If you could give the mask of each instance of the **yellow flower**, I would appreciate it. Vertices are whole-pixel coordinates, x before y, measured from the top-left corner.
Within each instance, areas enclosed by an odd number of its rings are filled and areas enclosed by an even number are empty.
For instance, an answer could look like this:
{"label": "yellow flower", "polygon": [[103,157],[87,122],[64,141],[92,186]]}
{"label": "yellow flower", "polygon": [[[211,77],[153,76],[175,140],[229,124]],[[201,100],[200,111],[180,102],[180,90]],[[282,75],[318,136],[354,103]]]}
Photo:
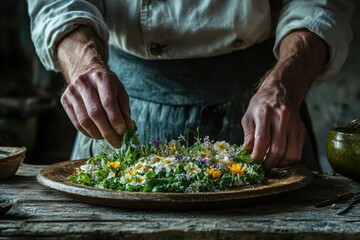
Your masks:
{"label": "yellow flower", "polygon": [[118,170],[120,167],[120,162],[118,161],[114,161],[116,162],[107,162],[107,166],[111,167],[110,166],[114,169],[112,170],[116,170],[114,171]]}
{"label": "yellow flower", "polygon": [[206,172],[214,178],[215,178],[215,179],[220,177],[221,175],[221,171],[216,170],[212,168],[206,168]]}
{"label": "yellow flower", "polygon": [[138,171],[131,169],[126,169],[124,172],[126,174],[133,175]]}
{"label": "yellow flower", "polygon": [[236,173],[242,176],[243,174],[244,176],[244,172],[246,168],[245,166],[242,167],[241,165],[233,162],[229,162],[227,166],[231,172]]}

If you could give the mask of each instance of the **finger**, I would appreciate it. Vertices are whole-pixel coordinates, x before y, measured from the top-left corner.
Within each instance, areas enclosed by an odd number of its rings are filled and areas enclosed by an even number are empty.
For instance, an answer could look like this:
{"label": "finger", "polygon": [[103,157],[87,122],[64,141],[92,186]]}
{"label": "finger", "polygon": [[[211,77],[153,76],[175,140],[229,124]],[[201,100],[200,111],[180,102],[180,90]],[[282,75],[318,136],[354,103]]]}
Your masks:
{"label": "finger", "polygon": [[62,105],[70,120],[76,129],[86,136],[89,137],[91,137],[90,134],[89,135],[85,129],[83,129],[83,128],[78,121],[73,108],[68,102],[67,100],[62,100],[65,98],[63,97],[62,96],[61,101]]}
{"label": "finger", "polygon": [[97,93],[94,88],[89,88],[83,83],[79,83],[79,88],[81,88],[80,92],[86,108],[87,114],[91,119],[94,123],[100,132],[103,138],[105,138],[113,147],[118,148],[121,146],[121,142],[117,134],[113,128],[110,124],[107,118],[104,110],[99,99],[99,95]]}
{"label": "finger", "polygon": [[121,112],[127,128],[131,129],[134,127],[134,123],[132,119],[131,118],[131,113],[129,101],[129,97],[126,92],[123,86],[121,86],[123,89],[123,94],[119,94],[118,97],[118,103],[120,107]]}
{"label": "finger", "polygon": [[243,117],[241,121],[242,127],[243,127],[244,137],[244,142],[243,146],[245,150],[251,152],[253,148],[254,144],[255,125],[253,121],[251,119],[244,117]]}
{"label": "finger", "polygon": [[263,161],[265,157],[270,144],[271,135],[270,130],[270,124],[266,117],[262,118],[257,118],[255,125],[254,144],[252,153],[251,157],[255,160],[254,161],[258,163]]}
{"label": "finger", "polygon": [[301,159],[298,159],[298,137],[297,130],[299,129],[294,129],[294,128],[287,134],[286,151],[284,158],[280,161],[278,167],[284,167],[292,165],[298,162]]}
{"label": "finger", "polygon": [[64,108],[69,117],[76,129],[77,129],[81,132],[86,136],[91,137],[97,139],[101,139],[103,138],[96,126],[93,122],[88,116],[83,102],[81,98],[79,98],[75,88],[70,84],[66,91],[63,95],[61,101]]}
{"label": "finger", "polygon": [[284,122],[279,121],[281,122],[275,123],[273,123],[271,129],[271,144],[268,153],[264,162],[264,166],[269,169],[276,167],[283,158],[285,154],[286,150],[286,131],[284,126]]}
{"label": "finger", "polygon": [[[101,103],[106,114],[108,120],[110,124],[118,135],[123,135],[126,129],[126,125],[117,100],[117,96],[119,91],[119,89],[114,89],[110,83],[110,81],[103,81],[102,85],[98,86],[98,92]],[[118,81],[117,78],[116,81]]]}
{"label": "finger", "polygon": [[293,165],[299,162],[301,159],[302,146],[304,142],[304,136],[305,136],[304,132],[301,128],[301,126],[288,133],[288,138],[286,150],[286,153],[284,157],[280,163],[279,162],[279,167],[284,167],[288,166]]}
{"label": "finger", "polygon": [[123,85],[118,78],[113,72],[109,72],[119,81],[119,92],[117,95],[117,103],[120,109],[120,111],[124,120],[126,127],[127,128],[131,129],[134,128],[134,123],[132,119],[131,118],[131,112],[130,108],[129,97]]}

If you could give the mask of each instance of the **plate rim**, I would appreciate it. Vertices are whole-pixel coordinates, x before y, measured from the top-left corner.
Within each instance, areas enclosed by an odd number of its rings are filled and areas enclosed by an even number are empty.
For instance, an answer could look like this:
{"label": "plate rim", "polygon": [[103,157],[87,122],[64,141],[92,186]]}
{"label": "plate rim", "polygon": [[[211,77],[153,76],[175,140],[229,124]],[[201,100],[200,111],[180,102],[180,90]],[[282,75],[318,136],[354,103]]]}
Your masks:
{"label": "plate rim", "polygon": [[[284,170],[291,170],[295,173],[302,173],[297,181],[291,181],[286,184],[282,181],[278,181],[274,188],[274,183],[249,185],[242,188],[223,191],[190,193],[160,192],[131,192],[97,188],[70,182],[63,176],[56,175],[51,178],[48,176],[55,171],[65,167],[71,167],[75,170],[76,165],[80,165],[88,159],[82,159],[78,160],[69,160],[53,164],[41,170],[36,177],[38,182],[43,185],[59,191],[72,198],[82,201],[103,205],[103,201],[109,201],[114,205],[118,205],[117,200],[122,208],[137,202],[158,203],[164,203],[168,206],[181,203],[192,204],[197,204],[205,202],[211,202],[215,203],[239,200],[246,200],[275,195],[299,189],[304,187],[310,183],[313,179],[313,173],[304,166],[299,164],[288,168],[284,168]],[[283,178],[289,180],[294,176]],[[126,204],[129,201],[133,203]],[[271,188],[271,193],[268,192]]]}

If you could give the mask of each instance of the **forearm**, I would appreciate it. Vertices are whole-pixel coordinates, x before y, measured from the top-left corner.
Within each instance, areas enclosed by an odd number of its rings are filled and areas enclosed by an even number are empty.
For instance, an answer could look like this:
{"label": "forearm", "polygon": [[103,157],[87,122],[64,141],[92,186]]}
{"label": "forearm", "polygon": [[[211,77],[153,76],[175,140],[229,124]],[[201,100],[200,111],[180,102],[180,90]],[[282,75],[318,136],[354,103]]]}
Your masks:
{"label": "forearm", "polygon": [[328,51],[326,43],[323,40],[313,33],[306,30],[299,30],[293,32],[288,35],[281,41],[279,49],[279,59],[273,70],[270,73],[263,81],[260,87],[266,87],[277,86],[285,91],[281,95],[291,96],[291,100],[298,106],[301,104],[309,88],[318,75],[320,73],[326,62],[328,57]]}
{"label": "forearm", "polygon": [[72,32],[68,34],[62,39],[58,45],[57,51],[57,55],[59,62],[60,68],[69,84],[78,75],[87,71],[94,67],[98,66],[107,67],[107,57],[105,53],[105,47],[100,40],[92,30],[88,27],[84,26],[80,26]]}

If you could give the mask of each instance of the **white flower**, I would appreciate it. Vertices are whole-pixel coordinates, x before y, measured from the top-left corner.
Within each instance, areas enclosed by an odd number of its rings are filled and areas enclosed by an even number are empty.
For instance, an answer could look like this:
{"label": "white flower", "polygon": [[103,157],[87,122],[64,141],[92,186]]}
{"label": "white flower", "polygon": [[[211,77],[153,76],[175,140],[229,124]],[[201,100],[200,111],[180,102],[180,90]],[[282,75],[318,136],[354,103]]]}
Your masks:
{"label": "white flower", "polygon": [[137,172],[142,173],[144,172],[145,164],[146,163],[140,162],[139,162],[135,164],[133,168],[133,170],[135,170]]}
{"label": "white flower", "polygon": [[127,184],[133,181],[133,176],[129,174],[126,174],[120,178],[119,182],[122,184]]}
{"label": "white flower", "polygon": [[161,163],[163,161],[163,157],[156,155],[151,155],[150,157],[150,161],[152,161],[154,163]]}
{"label": "white flower", "polygon": [[168,174],[170,172],[172,171],[175,171],[177,168],[179,164],[176,161],[175,157],[167,157],[165,158],[164,158],[163,162],[163,166]]}
{"label": "white flower", "polygon": [[219,154],[220,153],[224,152],[228,150],[230,146],[229,143],[228,143],[224,141],[217,141],[214,145],[215,152],[216,150]]}
{"label": "white flower", "polygon": [[99,169],[100,168],[96,165],[88,164],[87,164],[80,166],[78,169],[78,175],[81,172],[88,174],[96,181],[98,180],[98,176],[97,178],[96,173]]}
{"label": "white flower", "polygon": [[135,185],[140,185],[140,186],[145,184],[147,179],[146,178],[145,176],[137,176],[136,181],[133,181],[137,184]]}
{"label": "white flower", "polygon": [[174,154],[179,148],[180,146],[180,142],[176,140],[172,140],[168,143],[169,153],[170,155]]}
{"label": "white flower", "polygon": [[225,152],[217,154],[214,156],[215,160],[216,160],[221,163],[226,165],[227,164],[229,163],[230,159],[229,154]]}
{"label": "white flower", "polygon": [[115,177],[115,172],[111,171],[110,170],[106,178],[104,179],[108,180]]}
{"label": "white flower", "polygon": [[189,164],[184,167],[184,169],[187,173],[187,177],[193,177],[197,175],[201,172],[201,170],[198,166],[198,165],[191,162]]}
{"label": "white flower", "polygon": [[98,171],[98,166],[96,165],[87,164],[80,166],[80,170],[84,173],[89,174],[91,174],[97,171]]}

